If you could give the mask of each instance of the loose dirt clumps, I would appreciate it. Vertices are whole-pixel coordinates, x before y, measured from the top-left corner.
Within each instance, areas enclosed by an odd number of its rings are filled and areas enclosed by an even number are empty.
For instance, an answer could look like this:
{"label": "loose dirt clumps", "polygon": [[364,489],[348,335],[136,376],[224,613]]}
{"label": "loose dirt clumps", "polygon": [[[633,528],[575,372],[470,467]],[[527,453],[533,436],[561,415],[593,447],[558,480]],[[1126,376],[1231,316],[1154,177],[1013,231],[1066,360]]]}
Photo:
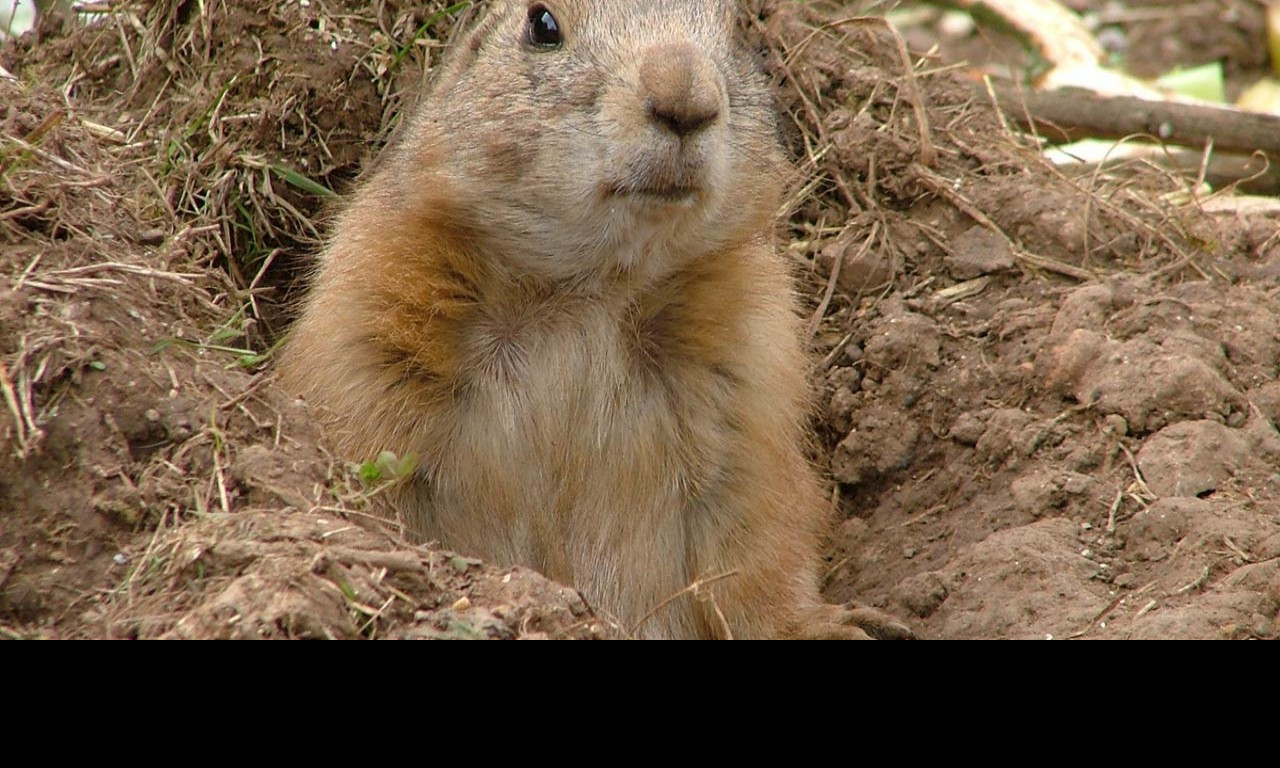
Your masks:
{"label": "loose dirt clumps", "polygon": [[[744,24],[776,79],[799,174],[781,244],[803,274],[814,350],[815,458],[830,479],[836,513],[828,548],[827,598],[876,604],[931,638],[1276,637],[1280,599],[1280,214],[1187,195],[1189,182],[1139,167],[1079,175],[1049,165],[1032,140],[1009,132],[986,94],[937,61],[907,55],[882,22],[851,18],[834,3],[745,2]],[[503,570],[403,539],[379,502],[387,478],[331,459],[302,406],[272,384],[270,358],[334,200],[377,152],[453,21],[441,3],[212,3],[125,1],[96,25],[0,46],[0,63],[18,78],[0,82],[0,633],[16,637],[624,637],[572,590],[522,569]]]}
{"label": "loose dirt clumps", "polygon": [[145,142],[132,146],[102,140],[102,131],[47,85],[0,80],[0,165],[5,183],[0,201],[0,520],[0,631],[11,637],[169,637],[196,638],[295,637],[597,637],[618,632],[593,616],[576,592],[523,569],[499,570],[434,548],[407,545],[378,514],[378,493],[325,453],[302,405],[274,389],[248,339],[246,299],[226,270],[212,264],[202,228],[156,204],[154,167]]}
{"label": "loose dirt clumps", "polygon": [[[821,31],[786,3],[764,5],[761,18],[788,111],[796,117],[795,146],[812,180],[793,220],[792,251],[811,265],[813,294],[825,319],[816,334],[827,465],[845,521],[833,534],[827,592],[833,600],[862,599],[904,614],[927,637],[1275,637],[1280,596],[1280,479],[1274,412],[1280,333],[1280,216],[1168,203],[1187,183],[1146,169],[1074,177],[1048,164],[1027,140],[1011,135],[990,105],[989,96],[927,63],[907,75],[891,33],[878,23],[831,11]],[[1152,542],[1144,522],[1175,507],[1185,511],[1173,538]]]}

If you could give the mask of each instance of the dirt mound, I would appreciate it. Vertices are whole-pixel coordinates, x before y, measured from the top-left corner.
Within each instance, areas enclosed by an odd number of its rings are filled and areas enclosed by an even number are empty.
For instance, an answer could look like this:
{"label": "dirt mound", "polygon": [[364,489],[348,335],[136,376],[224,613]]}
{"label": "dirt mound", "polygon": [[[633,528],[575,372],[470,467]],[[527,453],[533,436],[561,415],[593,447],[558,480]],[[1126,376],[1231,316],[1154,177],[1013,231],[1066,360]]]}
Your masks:
{"label": "dirt mound", "polygon": [[826,354],[819,371],[830,472],[846,520],[833,537],[827,592],[834,600],[860,598],[914,617],[923,635],[937,637],[1274,637],[1280,598],[1280,505],[1275,401],[1280,350],[1280,216],[1167,202],[1188,183],[1150,170],[1072,177],[1048,164],[1028,140],[1009,134],[983,93],[926,64],[910,74],[881,24],[864,19],[830,24],[816,37],[787,13],[770,19],[790,112],[801,117],[801,145],[819,179],[793,224],[814,270],[813,294],[831,298],[816,343]]}
{"label": "dirt mound", "polygon": [[523,569],[500,570],[432,548],[409,546],[376,516],[378,492],[325,454],[304,410],[255,372],[265,359],[247,347],[245,299],[226,271],[214,265],[195,225],[157,203],[149,146],[103,141],[104,127],[85,118],[52,89],[0,79],[0,171],[5,181],[0,207],[0,378],[5,407],[0,434],[0,629],[12,637],[595,637],[614,631],[594,618],[577,593]]}
{"label": "dirt mound", "polygon": [[[801,176],[785,238],[812,296],[817,460],[827,470],[840,517],[829,542],[828,598],[872,603],[904,617],[925,637],[1275,637],[1280,602],[1280,216],[1222,204],[1174,203],[1187,182],[1139,168],[1075,177],[1048,164],[1030,140],[1010,133],[986,97],[935,60],[909,58],[878,21],[824,22],[789,2],[751,2],[745,21],[777,79]],[[199,3],[120,2],[101,25],[13,40],[0,49],[0,63],[19,78],[0,82],[0,632],[17,637],[589,637],[624,635],[569,590],[522,569],[502,571],[443,551],[405,544],[379,507],[379,472],[332,461],[299,405],[272,385],[269,358],[329,208],[385,139],[453,21],[442,3]]]}

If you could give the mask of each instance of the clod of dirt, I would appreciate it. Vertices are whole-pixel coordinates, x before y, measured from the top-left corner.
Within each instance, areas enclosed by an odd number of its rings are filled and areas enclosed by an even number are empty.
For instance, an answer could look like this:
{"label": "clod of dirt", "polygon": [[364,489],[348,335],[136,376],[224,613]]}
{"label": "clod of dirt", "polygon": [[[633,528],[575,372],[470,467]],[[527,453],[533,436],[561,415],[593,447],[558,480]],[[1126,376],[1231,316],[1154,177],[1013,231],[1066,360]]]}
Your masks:
{"label": "clod of dirt", "polygon": [[1280,617],[1280,521],[1262,507],[1236,501],[1171,497],[1158,500],[1119,527],[1133,571],[1131,582],[1145,585],[1133,592],[1127,616],[1121,615],[1101,635],[1154,639],[1178,637],[1274,637]]}
{"label": "clod of dirt", "polygon": [[973,413],[963,413],[954,422],[949,432],[949,436],[960,444],[971,447],[976,445],[986,430],[986,426],[982,419]]}
{"label": "clod of dirt", "polygon": [[1121,414],[1135,433],[1154,432],[1181,419],[1209,419],[1237,426],[1243,423],[1246,409],[1245,390],[1274,380],[1280,355],[1280,333],[1275,326],[1280,315],[1275,299],[1246,284],[1215,291],[1202,284],[1186,284],[1155,292],[1143,281],[1119,280],[1103,285],[1087,285],[1076,290],[1063,303],[1046,344],[1037,359],[1037,372],[1046,388],[1066,394],[1105,413]]}
{"label": "clod of dirt", "polygon": [[1075,472],[1060,472],[1048,470],[1041,470],[1019,477],[1010,484],[1010,491],[1019,509],[1034,517],[1039,518],[1063,509],[1075,500],[1088,500],[1098,483],[1095,478]]}
{"label": "clod of dirt", "polygon": [[1270,381],[1255,389],[1250,392],[1250,401],[1266,419],[1270,420],[1273,425],[1280,427],[1280,381]]}
{"label": "clod of dirt", "polygon": [[1201,420],[1177,423],[1164,428],[1148,439],[1137,455],[1138,465],[1148,486],[1159,496],[1198,496],[1217,489],[1228,480],[1247,462],[1250,451],[1249,443],[1239,431],[1214,421]]}
{"label": "clod of dirt", "polygon": [[1012,268],[1015,264],[1013,254],[1007,239],[984,227],[974,226],[954,239],[951,244],[951,253],[946,257],[945,262],[952,277],[958,280],[966,280]]}
{"label": "clod of dirt", "polygon": [[942,575],[936,572],[925,572],[908,578],[894,589],[892,599],[912,614],[920,618],[927,618],[935,613],[947,599],[949,595],[947,584]]}
{"label": "clod of dirt", "polygon": [[866,248],[846,238],[824,247],[819,256],[819,265],[829,273],[840,263],[837,284],[841,290],[854,295],[883,287],[891,282],[903,269],[903,259],[897,252],[886,249]]}
{"label": "clod of dirt", "polygon": [[1051,333],[1054,338],[1063,337],[1078,329],[1097,329],[1105,327],[1119,305],[1132,303],[1132,287],[1124,282],[1116,282],[1108,284],[1088,284],[1075,289],[1064,298],[1054,318]]}
{"label": "clod of dirt", "polygon": [[[326,514],[270,511],[244,511],[233,514],[218,514],[158,538],[151,546],[152,557],[164,564],[160,572],[148,577],[137,601],[143,605],[179,599],[188,604],[175,622],[160,616],[133,619],[136,636],[179,639],[348,638],[383,636],[408,639],[501,639],[605,636],[605,626],[594,618],[577,593],[525,569],[500,570],[434,549],[395,544],[385,536]],[[185,593],[179,585],[196,579],[204,586],[197,594]]]}
{"label": "clod of dirt", "polygon": [[894,594],[894,600],[919,612],[920,607],[931,607],[945,584],[945,601],[931,611],[942,623],[944,636],[954,638],[1009,636],[1027,638],[1064,637],[1088,627],[1094,615],[1106,605],[1105,591],[1091,580],[1099,573],[1099,564],[1081,555],[1076,526],[1066,519],[1051,519],[997,533],[960,553],[936,575],[904,583]]}
{"label": "clod of dirt", "polygon": [[1271,422],[1264,419],[1254,419],[1237,430],[1213,421],[1185,421],[1169,426],[1149,438],[1138,453],[1138,466],[1153,493],[1175,497],[1204,494],[1223,488],[1232,478],[1238,483],[1256,486],[1280,484],[1280,478],[1275,469],[1280,460],[1280,436]]}
{"label": "clod of dirt", "polygon": [[1271,638],[1277,635],[1277,601],[1260,599],[1258,593],[1251,589],[1233,589],[1229,591],[1215,590],[1201,596],[1195,603],[1163,608],[1158,606],[1134,623],[1133,630],[1122,636],[1128,639],[1159,640],[1192,637],[1210,639],[1232,639]]}
{"label": "clod of dirt", "polygon": [[854,485],[873,480],[887,473],[904,469],[916,458],[916,448],[921,436],[920,425],[905,419],[894,409],[873,405],[862,410],[853,429],[837,447],[831,462],[831,474],[838,482]]}
{"label": "clod of dirt", "polygon": [[1220,355],[1207,355],[1198,349],[1187,355],[1179,350],[1180,345],[1162,346],[1141,337],[1122,342],[1109,339],[1096,331],[1079,329],[1045,348],[1037,363],[1046,387],[1071,395],[1078,403],[1091,404],[1104,413],[1116,413],[1124,417],[1132,430],[1139,432],[1153,431],[1180,418],[1216,418],[1224,420],[1243,407],[1243,396],[1213,363]]}
{"label": "clod of dirt", "polygon": [[1191,497],[1173,497],[1160,498],[1135,514],[1123,526],[1124,535],[1130,542],[1126,549],[1134,560],[1153,562],[1164,560],[1170,556],[1172,547],[1185,536],[1196,519],[1213,515],[1218,507],[1212,501]]}
{"label": "clod of dirt", "polygon": [[940,334],[935,321],[921,314],[907,310],[900,301],[888,301],[864,346],[865,359],[873,370],[892,371],[910,367],[913,371],[922,368],[936,368],[940,363]]}
{"label": "clod of dirt", "polygon": [[1019,409],[1003,408],[989,414],[984,429],[974,445],[977,455],[987,462],[998,466],[1011,456],[1026,458],[1033,454],[1039,442],[1036,436],[1038,431],[1031,426],[1037,421],[1035,416]]}

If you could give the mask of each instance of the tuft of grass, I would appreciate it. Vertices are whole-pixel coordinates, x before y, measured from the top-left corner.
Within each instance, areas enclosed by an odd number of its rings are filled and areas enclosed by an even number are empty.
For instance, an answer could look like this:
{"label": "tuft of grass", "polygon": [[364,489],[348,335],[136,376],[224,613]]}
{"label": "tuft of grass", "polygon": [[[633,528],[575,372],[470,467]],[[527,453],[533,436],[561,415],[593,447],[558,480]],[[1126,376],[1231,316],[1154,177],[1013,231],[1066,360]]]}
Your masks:
{"label": "tuft of grass", "polygon": [[321,183],[305,176],[290,168],[280,165],[270,165],[269,170],[287,183],[305,192],[315,195],[332,199],[337,199],[339,195]]}
{"label": "tuft of grass", "polygon": [[203,342],[180,337],[168,337],[156,343],[151,350],[153,354],[158,354],[173,346],[179,346],[203,353],[212,352],[234,355],[235,360],[229,367],[238,367],[248,370],[256,370],[269,361],[283,344],[284,338],[278,341],[265,351],[260,351],[243,347],[229,346],[215,343]]}
{"label": "tuft of grass", "polygon": [[397,46],[392,58],[392,69],[398,68],[405,58],[427,34],[431,27],[444,19],[455,15],[472,7],[474,3],[468,0],[454,4],[430,14],[416,29],[405,44]]}

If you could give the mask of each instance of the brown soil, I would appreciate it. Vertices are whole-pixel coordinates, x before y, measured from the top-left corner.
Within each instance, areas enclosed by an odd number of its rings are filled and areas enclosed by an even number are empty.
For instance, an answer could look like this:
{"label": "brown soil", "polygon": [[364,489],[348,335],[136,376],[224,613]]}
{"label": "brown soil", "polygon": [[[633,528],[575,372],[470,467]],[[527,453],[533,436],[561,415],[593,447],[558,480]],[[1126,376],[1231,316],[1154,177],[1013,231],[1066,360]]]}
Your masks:
{"label": "brown soil", "polygon": [[[749,25],[778,81],[803,176],[785,238],[820,322],[814,331],[815,459],[827,470],[839,515],[828,547],[827,597],[871,604],[903,617],[925,638],[1276,637],[1280,600],[1280,214],[1246,210],[1225,200],[1168,203],[1188,183],[1141,166],[1076,177],[1051,167],[951,70],[930,59],[906,74],[895,42],[873,21],[822,29],[787,2],[755,2]],[[102,26],[27,36],[0,49],[0,63],[18,78],[0,81],[0,634],[19,637],[607,637],[628,633],[596,617],[575,592],[522,569],[501,570],[427,546],[407,545],[379,510],[379,484],[329,456],[299,406],[272,384],[270,354],[330,208],[318,186],[345,192],[388,134],[451,24],[437,3],[381,2],[381,17],[356,2],[204,4],[159,0],[121,3]],[[1222,38],[1262,40],[1248,13],[1223,21]],[[1156,60],[1136,33],[1128,56]],[[1233,72],[1262,64],[1236,57]]]}

